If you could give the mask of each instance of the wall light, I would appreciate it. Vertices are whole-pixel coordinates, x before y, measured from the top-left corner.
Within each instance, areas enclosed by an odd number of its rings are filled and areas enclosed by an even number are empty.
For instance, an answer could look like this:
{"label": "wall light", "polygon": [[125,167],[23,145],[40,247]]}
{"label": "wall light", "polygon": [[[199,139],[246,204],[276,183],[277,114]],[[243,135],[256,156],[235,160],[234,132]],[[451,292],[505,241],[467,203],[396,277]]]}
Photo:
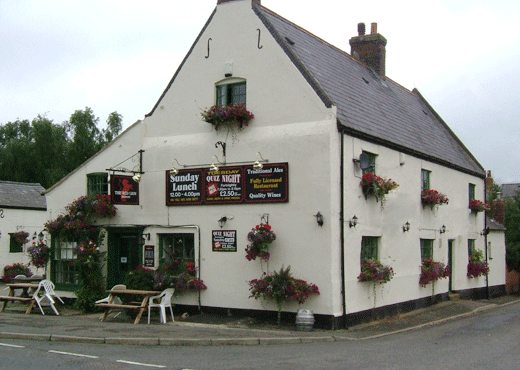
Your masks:
{"label": "wall light", "polygon": [[352,219],[349,222],[349,226],[350,228],[355,227],[356,227],[356,226],[358,222],[358,219],[355,214]]}
{"label": "wall light", "polygon": [[139,183],[141,180],[141,174],[137,173],[138,174],[136,174],[131,178],[137,183]]}
{"label": "wall light", "polygon": [[322,214],[319,212],[314,216],[317,218],[317,222],[320,227],[323,226],[324,223]]}
{"label": "wall light", "polygon": [[[265,160],[262,156],[260,152],[257,152],[256,155],[256,160],[253,165],[253,169],[255,170],[259,170],[263,168],[263,166],[262,162],[268,162],[268,160]],[[261,160],[258,159],[259,156]]]}
{"label": "wall light", "polygon": [[221,229],[225,224],[228,219],[229,220],[233,219],[235,217],[229,216],[222,216],[218,221],[218,223]]}
{"label": "wall light", "polygon": [[444,224],[440,229],[440,234],[442,234],[446,232],[446,227]]}
{"label": "wall light", "polygon": [[149,233],[143,233],[142,236],[144,240],[145,238],[148,242],[150,240],[151,234]]}
{"label": "wall light", "polygon": [[174,176],[178,174],[179,172],[179,171],[174,165],[174,160],[180,168],[181,167],[182,167],[176,159],[175,157],[172,161],[171,169],[170,170],[170,174],[174,175]]}
{"label": "wall light", "polygon": [[404,232],[408,232],[410,229],[410,223],[407,221],[403,226],[403,230]]}

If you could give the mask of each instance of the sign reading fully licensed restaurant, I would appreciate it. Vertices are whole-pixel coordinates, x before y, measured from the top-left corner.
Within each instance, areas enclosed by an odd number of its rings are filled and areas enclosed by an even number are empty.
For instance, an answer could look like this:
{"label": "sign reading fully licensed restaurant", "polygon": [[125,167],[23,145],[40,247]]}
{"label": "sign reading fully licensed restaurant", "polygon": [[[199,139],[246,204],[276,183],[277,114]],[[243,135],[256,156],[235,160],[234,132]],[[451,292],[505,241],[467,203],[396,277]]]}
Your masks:
{"label": "sign reading fully licensed restaurant", "polygon": [[166,170],[166,205],[171,206],[184,205],[223,204],[288,202],[288,163],[282,163],[278,164],[264,164],[262,169],[256,170],[251,166],[244,166],[222,167],[216,173],[209,173],[209,169],[205,168],[181,170],[175,175]]}

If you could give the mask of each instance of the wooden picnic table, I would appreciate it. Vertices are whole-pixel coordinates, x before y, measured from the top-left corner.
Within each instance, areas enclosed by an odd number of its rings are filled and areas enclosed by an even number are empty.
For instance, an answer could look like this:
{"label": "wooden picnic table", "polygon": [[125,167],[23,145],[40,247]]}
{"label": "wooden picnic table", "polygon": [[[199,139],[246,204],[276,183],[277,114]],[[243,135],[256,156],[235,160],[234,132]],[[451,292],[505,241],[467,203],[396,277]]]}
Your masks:
{"label": "wooden picnic table", "polygon": [[[107,317],[110,310],[117,309],[131,309],[139,311],[133,324],[139,324],[143,312],[147,309],[148,305],[149,298],[156,295],[160,294],[162,292],[158,291],[137,290],[129,289],[117,289],[115,290],[108,290],[109,296],[108,303],[97,303],[96,306],[104,308],[105,311],[101,321],[105,321]],[[133,296],[131,295],[142,296],[142,301],[135,303],[125,303],[119,304],[113,303],[115,297],[118,296]]]}
{"label": "wooden picnic table", "polygon": [[[38,288],[38,284],[34,283],[10,283],[6,284],[9,289],[7,296],[0,296],[0,301],[4,301],[3,306],[0,312],[4,312],[5,309],[8,302],[12,302],[16,301],[23,302],[30,302],[29,306],[25,313],[30,314],[33,308],[36,301],[32,297],[32,293]],[[16,289],[22,289],[20,296],[15,296]]]}

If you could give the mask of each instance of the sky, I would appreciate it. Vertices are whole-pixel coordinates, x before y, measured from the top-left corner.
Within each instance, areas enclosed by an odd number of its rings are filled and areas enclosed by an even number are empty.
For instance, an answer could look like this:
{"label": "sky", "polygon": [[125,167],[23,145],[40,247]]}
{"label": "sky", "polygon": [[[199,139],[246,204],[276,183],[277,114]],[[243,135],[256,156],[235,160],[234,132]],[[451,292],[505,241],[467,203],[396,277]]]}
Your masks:
{"label": "sky", "polygon": [[[57,123],[65,122],[75,110],[91,107],[103,128],[109,113],[115,111],[122,114],[124,128],[141,119],[152,109],[215,7],[217,0],[0,0],[0,125],[18,119],[31,120],[41,114]],[[417,88],[486,170],[491,170],[496,183],[520,182],[520,33],[517,29],[520,7],[519,0],[432,0],[428,1],[402,0],[341,1],[337,0],[261,0],[262,5],[337,47],[350,53],[349,39],[357,34],[357,23],[365,22],[369,31],[371,22],[378,23],[378,32],[386,38],[386,76],[408,89]]]}

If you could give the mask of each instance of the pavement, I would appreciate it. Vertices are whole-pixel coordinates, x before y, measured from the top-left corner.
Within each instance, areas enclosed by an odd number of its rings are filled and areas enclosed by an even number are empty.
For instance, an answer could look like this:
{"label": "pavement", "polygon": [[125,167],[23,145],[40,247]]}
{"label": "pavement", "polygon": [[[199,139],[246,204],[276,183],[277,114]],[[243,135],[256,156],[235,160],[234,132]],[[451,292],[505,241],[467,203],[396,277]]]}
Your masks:
{"label": "pavement", "polygon": [[105,322],[100,321],[102,313],[84,314],[58,303],[59,316],[53,315],[50,307],[44,308],[46,314],[42,315],[37,306],[29,316],[24,314],[26,307],[23,303],[8,303],[6,310],[0,314],[0,338],[31,340],[92,343],[105,344],[187,346],[258,345],[365,340],[399,333],[462,318],[505,305],[520,304],[520,296],[509,295],[489,300],[456,300],[441,302],[429,307],[398,315],[370,323],[334,331],[317,329],[306,331],[297,330],[296,325],[286,324],[279,328],[276,324],[260,323],[252,318],[242,317],[207,315],[202,314],[189,317],[175,317],[175,321],[160,325],[157,313],[152,317],[151,324],[147,324],[147,314],[143,314],[141,321],[138,325],[133,325],[133,319],[123,313],[114,318],[115,313],[111,313]]}

